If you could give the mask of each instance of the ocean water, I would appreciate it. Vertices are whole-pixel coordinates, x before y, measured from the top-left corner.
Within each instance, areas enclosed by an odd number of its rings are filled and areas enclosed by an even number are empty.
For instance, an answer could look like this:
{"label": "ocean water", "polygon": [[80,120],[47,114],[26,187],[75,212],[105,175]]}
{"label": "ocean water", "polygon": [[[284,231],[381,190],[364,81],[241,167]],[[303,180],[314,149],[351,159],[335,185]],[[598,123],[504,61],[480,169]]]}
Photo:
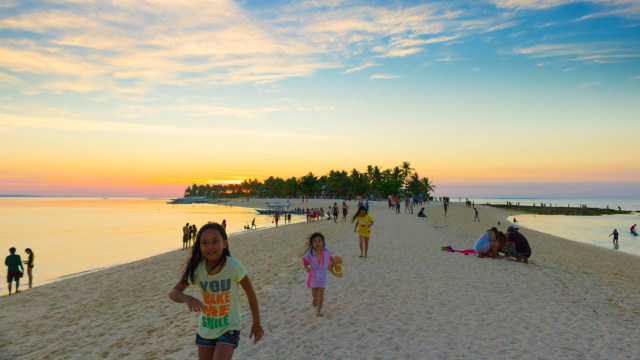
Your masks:
{"label": "ocean water", "polygon": [[[590,208],[604,208],[617,209],[619,205],[622,210],[636,211],[640,211],[640,199],[578,199],[556,198],[473,198],[469,198],[469,200],[475,201],[476,204],[482,204],[489,203],[494,204],[519,203],[524,206],[533,206],[531,205],[539,206],[543,202],[546,206],[571,207],[578,207],[582,204],[586,204]],[[460,201],[464,202],[466,198],[452,198],[451,201]]]}
{"label": "ocean water", "polygon": [[[640,237],[632,236],[629,230],[632,225],[640,222],[640,217],[638,213],[627,215],[579,216],[546,215],[524,214],[516,215],[518,226],[527,228],[571,240],[612,249],[640,256]],[[489,203],[494,204],[519,203],[525,206],[530,206],[534,204],[539,207],[542,202],[547,206],[569,207],[578,207],[583,204],[591,208],[604,208],[617,209],[619,205],[622,210],[640,211],[640,199],[578,199],[556,198],[469,198],[477,204]],[[612,242],[613,237],[609,237],[614,228],[619,232],[619,245],[617,249]],[[451,201],[460,201],[459,199],[451,199]],[[509,220],[513,220],[513,216],[509,216]],[[461,201],[465,201],[463,197]]]}
{"label": "ocean water", "polygon": [[[259,229],[273,227],[271,216],[258,214],[254,209],[230,206],[206,204],[188,205],[168,205],[165,199],[40,198],[0,198],[0,247],[7,257],[9,247],[15,247],[19,255],[26,261],[25,247],[31,248],[35,252],[34,287],[103,268],[134,261],[182,248],[182,228],[186,223],[195,224],[198,228],[210,221],[219,222],[226,218],[228,234],[244,231],[244,226],[249,225],[254,217]],[[305,222],[306,216],[292,215],[292,223]],[[22,290],[27,289],[28,279],[26,275],[20,281]],[[0,284],[0,295],[5,295],[7,284],[4,280]]]}
{"label": "ocean water", "polygon": [[[521,214],[516,216],[518,227],[524,227],[571,240],[608,248],[640,256],[640,236],[633,236],[630,231],[630,227],[634,224],[640,224],[640,218],[639,214],[621,215],[587,216],[538,215],[532,214]],[[614,236],[608,237],[616,228],[619,234],[618,247],[615,247],[612,241]],[[509,216],[509,220],[513,220],[513,216]]]}

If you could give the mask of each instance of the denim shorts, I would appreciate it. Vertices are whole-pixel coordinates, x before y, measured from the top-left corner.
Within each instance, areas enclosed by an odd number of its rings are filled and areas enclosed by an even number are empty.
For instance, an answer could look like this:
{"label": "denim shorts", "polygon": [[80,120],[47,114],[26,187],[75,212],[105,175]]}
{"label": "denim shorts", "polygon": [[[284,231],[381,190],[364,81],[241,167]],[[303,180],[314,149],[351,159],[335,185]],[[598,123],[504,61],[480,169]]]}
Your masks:
{"label": "denim shorts", "polygon": [[230,345],[235,349],[237,348],[239,344],[240,330],[230,330],[219,337],[215,339],[208,339],[204,338],[197,334],[196,341],[196,345],[199,347],[215,347],[218,343]]}

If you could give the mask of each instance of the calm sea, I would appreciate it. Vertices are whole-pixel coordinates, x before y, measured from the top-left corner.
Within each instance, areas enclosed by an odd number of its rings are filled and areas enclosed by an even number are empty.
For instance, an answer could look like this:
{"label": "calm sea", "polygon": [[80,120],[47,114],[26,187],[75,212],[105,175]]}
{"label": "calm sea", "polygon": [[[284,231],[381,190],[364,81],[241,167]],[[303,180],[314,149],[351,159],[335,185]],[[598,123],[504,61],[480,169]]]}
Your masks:
{"label": "calm sea", "polygon": [[[640,224],[640,218],[639,213],[627,215],[582,216],[541,215],[527,214],[517,215],[518,226],[528,228],[567,239],[612,249],[640,256],[640,237],[631,235],[630,228],[633,224]],[[539,207],[542,202],[548,206],[565,206],[577,207],[584,203],[591,208],[606,208],[617,209],[619,205],[622,210],[640,211],[640,199],[561,199],[539,198],[537,199],[471,199],[477,204],[489,203],[496,204],[503,204],[509,202],[530,206],[534,203]],[[613,237],[609,237],[614,228],[619,232],[619,245],[617,249],[612,242]],[[509,216],[509,220],[513,220],[513,216]]]}
{"label": "calm sea", "polygon": [[[103,268],[134,261],[182,248],[182,228],[186,223],[195,224],[199,228],[209,221],[220,222],[226,218],[228,233],[241,232],[255,217],[257,227],[262,229],[272,227],[271,216],[258,214],[254,209],[210,204],[184,205],[167,205],[167,199],[131,199],[73,198],[0,198],[0,249],[9,256],[9,247],[15,247],[24,261],[27,257],[24,248],[30,248],[35,252],[34,287]],[[293,215],[292,223],[307,221],[305,216]],[[7,283],[3,281],[0,285],[0,295],[5,295]],[[21,281],[21,289],[25,290],[28,282],[26,275]]]}

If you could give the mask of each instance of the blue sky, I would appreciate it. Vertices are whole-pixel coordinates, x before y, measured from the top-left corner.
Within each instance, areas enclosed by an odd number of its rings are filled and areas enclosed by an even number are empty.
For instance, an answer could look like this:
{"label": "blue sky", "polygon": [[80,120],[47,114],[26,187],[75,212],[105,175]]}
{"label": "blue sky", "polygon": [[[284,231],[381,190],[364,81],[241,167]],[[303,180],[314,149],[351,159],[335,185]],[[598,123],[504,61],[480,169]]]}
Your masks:
{"label": "blue sky", "polygon": [[128,186],[128,193],[167,194],[194,182],[217,182],[251,178],[302,176],[311,170],[321,176],[332,169],[364,168],[369,164],[390,167],[406,160],[444,189],[472,191],[475,183],[500,189],[501,184],[521,184],[523,191],[532,183],[568,183],[620,182],[640,183],[638,132],[640,127],[640,2],[636,0],[515,0],[422,2],[418,1],[188,1],[80,0],[24,1],[0,0],[0,152],[0,167],[7,170],[0,178],[0,193],[70,194],[71,189],[83,189],[82,194],[98,194],[109,183],[113,194]]}

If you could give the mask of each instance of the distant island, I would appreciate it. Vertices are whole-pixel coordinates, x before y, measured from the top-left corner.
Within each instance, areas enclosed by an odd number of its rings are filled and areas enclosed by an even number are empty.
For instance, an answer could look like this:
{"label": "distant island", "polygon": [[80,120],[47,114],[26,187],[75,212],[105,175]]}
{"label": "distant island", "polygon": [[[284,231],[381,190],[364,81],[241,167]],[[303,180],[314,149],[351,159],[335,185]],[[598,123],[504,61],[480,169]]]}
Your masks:
{"label": "distant island", "polygon": [[427,177],[420,177],[411,166],[409,162],[402,162],[402,164],[389,169],[382,170],[379,166],[368,165],[365,171],[359,171],[355,168],[348,172],[344,170],[331,170],[327,175],[317,176],[311,172],[301,177],[293,177],[286,179],[271,176],[262,182],[256,179],[246,180],[239,184],[194,184],[186,188],[183,197],[199,197],[216,199],[246,197],[265,197],[291,198],[310,197],[337,198],[363,198],[386,199],[388,195],[397,196],[420,196],[428,199],[436,187]]}
{"label": "distant island", "polygon": [[36,195],[9,195],[11,194],[4,195],[0,194],[0,197],[42,197],[44,196]]}
{"label": "distant island", "polygon": [[552,207],[512,205],[496,204],[485,204],[487,205],[510,211],[524,213],[546,215],[558,215],[581,216],[617,215],[622,214],[630,214],[635,213],[632,211],[608,209],[581,207]]}

